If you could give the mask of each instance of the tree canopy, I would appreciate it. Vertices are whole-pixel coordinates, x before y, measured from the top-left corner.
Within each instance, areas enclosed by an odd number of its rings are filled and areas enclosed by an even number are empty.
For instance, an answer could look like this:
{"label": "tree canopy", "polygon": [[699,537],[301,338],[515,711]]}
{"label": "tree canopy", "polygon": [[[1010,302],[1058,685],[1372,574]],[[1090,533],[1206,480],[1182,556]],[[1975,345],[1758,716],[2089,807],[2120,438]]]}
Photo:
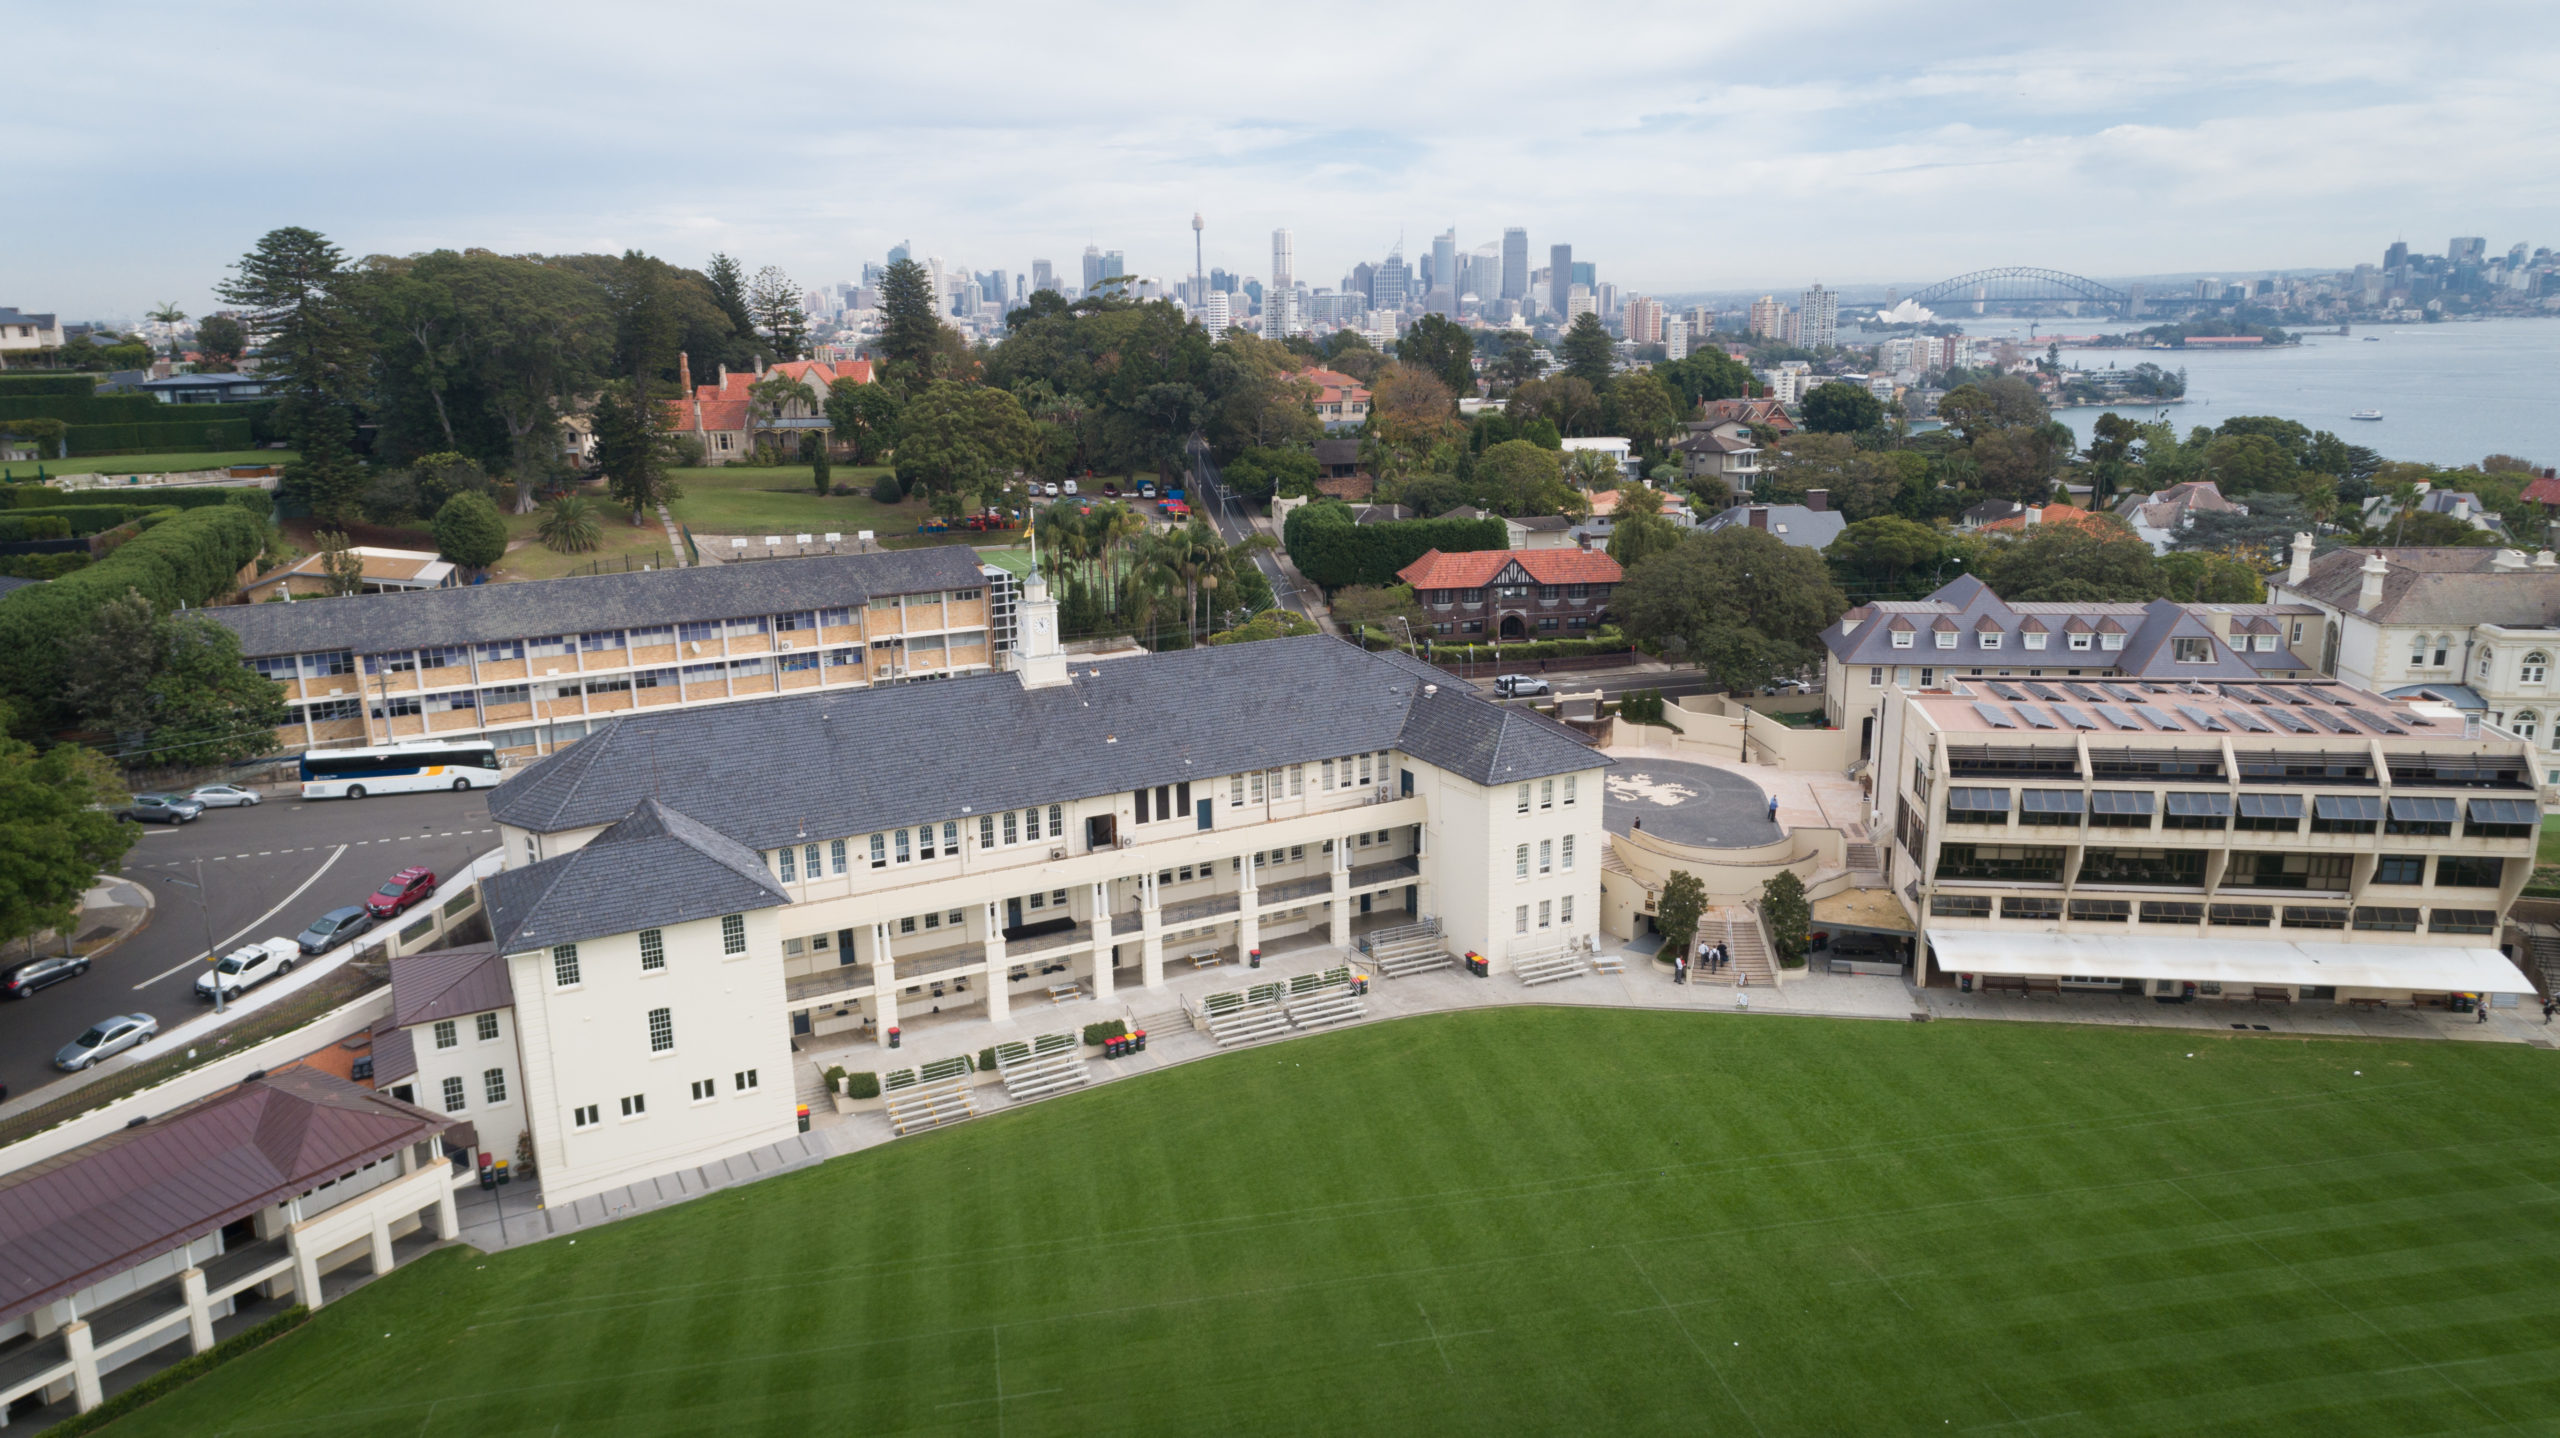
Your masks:
{"label": "tree canopy", "polygon": [[1736,689],[1755,688],[1806,668],[1815,658],[1819,632],[1849,606],[1816,552],[1794,547],[1764,529],[1733,527],[1689,535],[1669,550],[1647,558],[1630,570],[1613,595],[1613,606],[1629,635],[1671,657],[1700,664],[1719,682]]}

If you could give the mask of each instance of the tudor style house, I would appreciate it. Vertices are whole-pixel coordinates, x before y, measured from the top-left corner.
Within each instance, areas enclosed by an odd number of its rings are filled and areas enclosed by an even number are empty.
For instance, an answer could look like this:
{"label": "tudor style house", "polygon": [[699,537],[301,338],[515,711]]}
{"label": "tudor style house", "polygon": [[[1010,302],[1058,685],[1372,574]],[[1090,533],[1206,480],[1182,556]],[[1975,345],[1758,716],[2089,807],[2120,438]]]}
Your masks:
{"label": "tudor style house", "polygon": [[[668,401],[670,432],[701,444],[705,464],[745,463],[752,455],[756,436],[762,434],[795,448],[802,433],[814,433],[828,439],[832,428],[823,408],[830,386],[840,378],[870,384],[874,374],[868,360],[837,364],[814,360],[792,361],[751,372],[731,373],[724,364],[718,370],[716,383],[696,386],[691,375],[689,356],[680,355],[680,388],[684,397]],[[752,385],[777,375],[797,380],[806,397],[793,399],[778,415],[755,416],[749,394]]]}
{"label": "tudor style house", "polygon": [[1433,549],[1399,572],[1398,577],[1411,587],[1429,619],[1432,635],[1463,640],[1523,640],[1577,637],[1597,626],[1607,609],[1612,589],[1624,576],[1619,564],[1603,552],[1574,549],[1519,550],[1448,553]]}

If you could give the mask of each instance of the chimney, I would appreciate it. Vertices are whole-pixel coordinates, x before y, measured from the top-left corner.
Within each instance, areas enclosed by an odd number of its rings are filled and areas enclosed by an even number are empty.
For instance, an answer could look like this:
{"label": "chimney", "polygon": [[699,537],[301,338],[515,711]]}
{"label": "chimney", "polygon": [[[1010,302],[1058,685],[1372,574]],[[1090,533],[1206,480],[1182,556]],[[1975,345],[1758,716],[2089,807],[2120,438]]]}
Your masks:
{"label": "chimney", "polygon": [[1804,503],[1808,510],[1818,513],[1828,511],[1828,489],[1816,488],[1806,491]]}
{"label": "chimney", "polygon": [[1749,512],[1749,527],[1764,530],[1769,527],[1769,509],[1765,506],[1752,506]]}
{"label": "chimney", "polygon": [[2289,587],[2298,588],[2307,583],[2314,546],[2312,538],[2307,532],[2297,532],[2292,542],[2290,567],[2287,574],[2286,583]]}
{"label": "chimney", "polygon": [[2202,616],[2208,628],[2217,639],[2227,646],[2231,643],[2232,616],[2226,609],[2207,609]]}
{"label": "chimney", "polygon": [[2381,555],[2377,552],[2368,555],[2361,568],[2361,583],[2357,607],[2361,611],[2368,611],[2378,606],[2383,595],[2384,581],[2389,569]]}
{"label": "chimney", "polygon": [[2041,525],[2044,506],[2027,506],[2023,512],[2023,522],[2025,526],[2031,527]]}
{"label": "chimney", "polygon": [[2527,558],[2522,551],[2510,548],[2500,548],[2493,557],[2492,564],[2493,570],[2499,572],[2519,572],[2525,570],[2528,566]]}
{"label": "chimney", "polygon": [[726,381],[728,377],[728,368],[724,362],[718,366],[718,384],[720,392],[726,394]]}
{"label": "chimney", "polygon": [[679,359],[681,397],[689,401],[694,398],[694,389],[690,373],[689,354],[680,350]]}

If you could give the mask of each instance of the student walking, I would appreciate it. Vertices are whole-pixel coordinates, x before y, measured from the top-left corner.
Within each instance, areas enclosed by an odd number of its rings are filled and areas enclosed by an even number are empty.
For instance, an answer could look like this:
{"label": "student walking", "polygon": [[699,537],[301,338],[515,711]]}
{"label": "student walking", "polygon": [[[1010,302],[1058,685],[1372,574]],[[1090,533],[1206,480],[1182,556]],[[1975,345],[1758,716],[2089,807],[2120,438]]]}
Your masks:
{"label": "student walking", "polygon": [[1674,980],[1676,985],[1685,984],[1687,980],[1688,964],[1688,957],[1685,950],[1675,957],[1675,969]]}
{"label": "student walking", "polygon": [[2476,1010],[2476,1023],[2485,1024],[2489,1021],[2490,996],[2484,992],[2477,995]]}
{"label": "student walking", "polygon": [[2560,1008],[2560,998],[2547,998],[2542,1006],[2545,1026],[2550,1026],[2553,1021],[2555,1010]]}

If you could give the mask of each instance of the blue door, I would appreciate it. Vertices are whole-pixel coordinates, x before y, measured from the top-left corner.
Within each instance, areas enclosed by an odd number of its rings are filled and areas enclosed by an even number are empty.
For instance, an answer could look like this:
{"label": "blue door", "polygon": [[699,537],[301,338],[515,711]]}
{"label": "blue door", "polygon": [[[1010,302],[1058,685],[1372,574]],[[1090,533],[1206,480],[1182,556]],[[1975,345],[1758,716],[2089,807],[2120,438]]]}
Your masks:
{"label": "blue door", "polygon": [[1213,799],[1202,798],[1196,801],[1196,811],[1197,829],[1208,830],[1212,828]]}

